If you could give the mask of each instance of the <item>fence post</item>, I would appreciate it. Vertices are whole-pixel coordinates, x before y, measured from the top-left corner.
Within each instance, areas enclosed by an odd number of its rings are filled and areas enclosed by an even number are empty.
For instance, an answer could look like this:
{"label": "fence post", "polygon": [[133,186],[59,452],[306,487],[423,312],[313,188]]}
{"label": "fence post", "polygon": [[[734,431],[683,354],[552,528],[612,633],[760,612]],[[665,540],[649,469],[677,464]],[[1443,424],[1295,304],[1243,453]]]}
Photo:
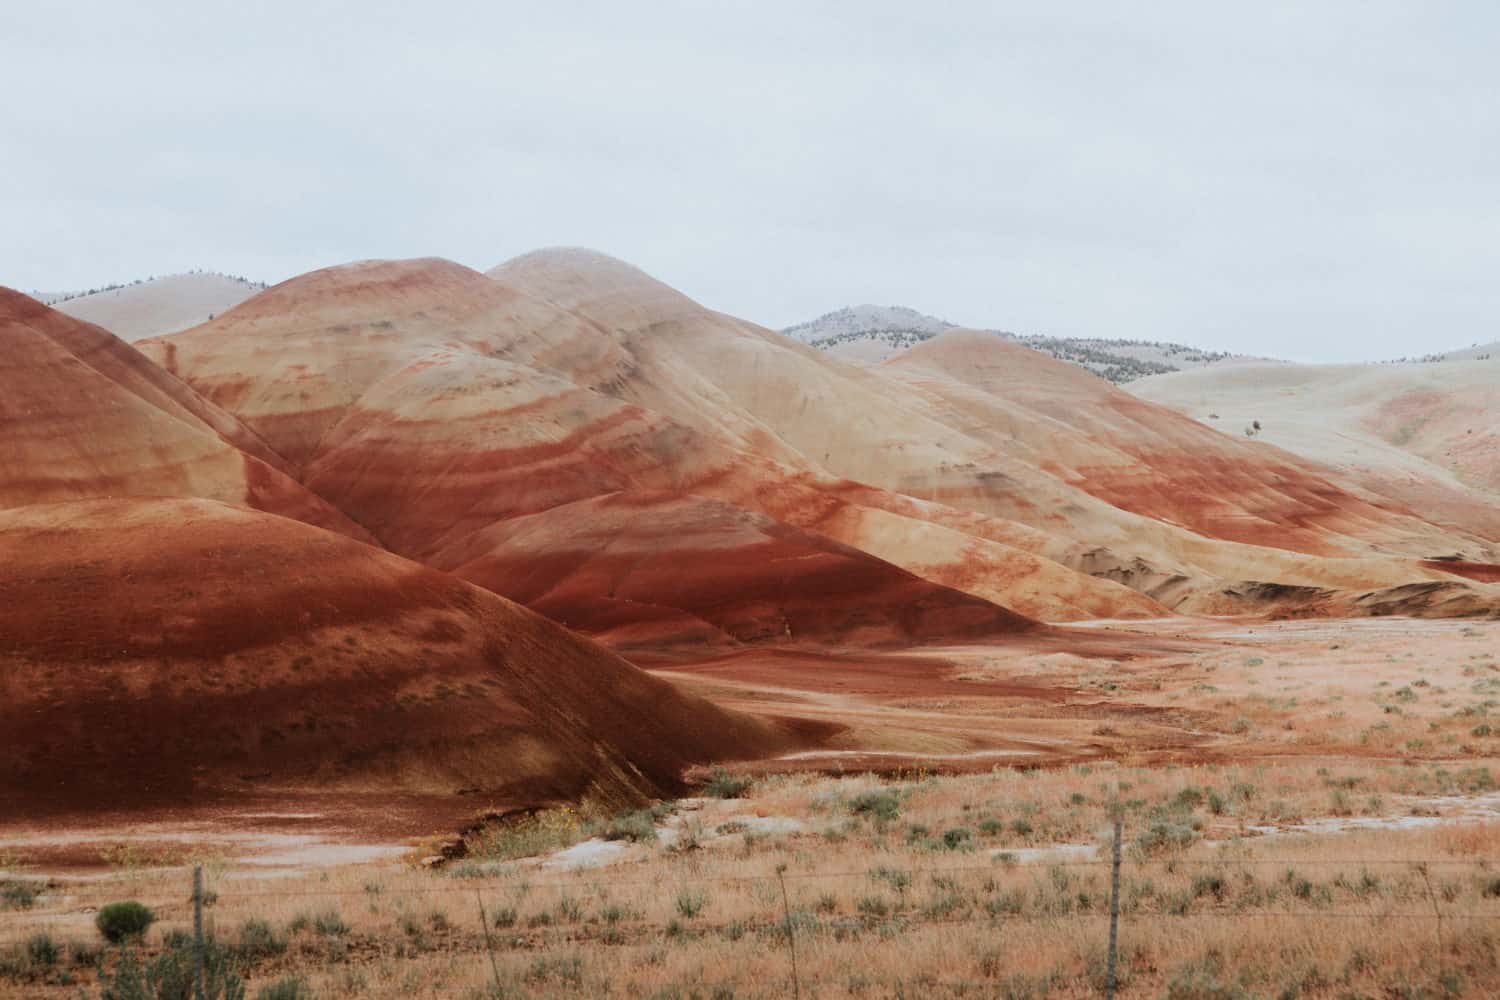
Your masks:
{"label": "fence post", "polygon": [[201,865],[195,865],[193,876],[194,937],[195,947],[195,973],[194,982],[195,1000],[205,1000],[205,944],[203,934],[202,911],[203,897]]}
{"label": "fence post", "polygon": [[794,996],[800,1000],[800,978],[798,970],[795,943],[795,929],[790,914],[789,901],[784,878],[785,864],[780,864],[776,869],[783,899],[784,909],[784,920],[787,933],[791,958],[794,989]]}
{"label": "fence post", "polygon": [[1415,866],[1416,870],[1422,877],[1426,891],[1436,919],[1437,956],[1440,985],[1446,974],[1446,959],[1444,950],[1442,926],[1443,917],[1430,881],[1427,862],[1421,862]]}
{"label": "fence post", "polygon": [[1117,935],[1119,908],[1122,839],[1122,822],[1117,812],[1113,825],[1110,912],[1107,961],[1106,1000],[1115,1000],[1117,981]]}
{"label": "fence post", "polygon": [[496,957],[491,939],[490,928],[479,890],[476,888],[475,892],[480,914],[486,947],[492,968],[494,984],[497,997],[501,992],[501,984]]}

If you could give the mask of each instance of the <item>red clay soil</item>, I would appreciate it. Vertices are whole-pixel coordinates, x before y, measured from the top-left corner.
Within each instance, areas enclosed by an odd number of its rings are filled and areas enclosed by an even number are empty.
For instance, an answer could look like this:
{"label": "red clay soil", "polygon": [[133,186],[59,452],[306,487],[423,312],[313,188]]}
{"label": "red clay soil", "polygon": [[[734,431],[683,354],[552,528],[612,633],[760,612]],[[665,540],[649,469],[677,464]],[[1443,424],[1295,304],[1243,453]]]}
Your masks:
{"label": "red clay soil", "polygon": [[34,506],[0,513],[0,807],[24,815],[171,804],[238,793],[311,788],[437,795],[469,792],[504,801],[567,798],[590,793],[617,800],[673,789],[687,764],[725,758],[757,756],[806,743],[808,734],[718,709],[523,608],[450,576],[297,522],[204,500],[117,500]]}
{"label": "red clay soil", "polygon": [[704,623],[736,642],[796,640],[869,644],[1007,636],[1037,627],[1031,620],[977,598],[930,583],[867,554],[731,505],[696,497],[635,493],[614,494],[505,522],[483,536],[490,551],[456,570],[457,575],[525,604],[573,628],[602,633],[628,627],[631,647],[686,641],[701,642]]}
{"label": "red clay soil", "polygon": [[1425,567],[1465,577],[1479,582],[1490,583],[1500,582],[1500,564],[1479,563],[1457,560],[1424,560],[1421,564]]}
{"label": "red clay soil", "polygon": [[1042,704],[1066,701],[1071,691],[1059,687],[999,681],[955,680],[950,664],[940,655],[885,655],[863,651],[803,650],[746,650],[670,668],[673,673],[690,674],[763,688],[840,694],[879,699],[937,698],[958,696],[982,698],[1022,698]]}

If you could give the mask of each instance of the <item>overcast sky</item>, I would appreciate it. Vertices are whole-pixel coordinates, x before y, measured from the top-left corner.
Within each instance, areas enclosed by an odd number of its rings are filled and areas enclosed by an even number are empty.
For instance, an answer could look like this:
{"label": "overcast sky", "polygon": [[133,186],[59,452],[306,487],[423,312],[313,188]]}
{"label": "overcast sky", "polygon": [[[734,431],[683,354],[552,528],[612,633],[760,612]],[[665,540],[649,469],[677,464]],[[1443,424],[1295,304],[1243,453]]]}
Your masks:
{"label": "overcast sky", "polygon": [[851,303],[905,304],[961,323],[1035,333],[1159,339],[1309,361],[1377,359],[1497,339],[1500,307],[1500,8],[1491,3],[1184,3],[638,2],[140,2],[55,2],[8,5],[0,38],[0,220],[0,285],[57,291],[204,266],[273,282],[321,266],[368,257],[444,256],[483,269],[537,246],[580,243],[629,260],[713,307],[778,327]]}

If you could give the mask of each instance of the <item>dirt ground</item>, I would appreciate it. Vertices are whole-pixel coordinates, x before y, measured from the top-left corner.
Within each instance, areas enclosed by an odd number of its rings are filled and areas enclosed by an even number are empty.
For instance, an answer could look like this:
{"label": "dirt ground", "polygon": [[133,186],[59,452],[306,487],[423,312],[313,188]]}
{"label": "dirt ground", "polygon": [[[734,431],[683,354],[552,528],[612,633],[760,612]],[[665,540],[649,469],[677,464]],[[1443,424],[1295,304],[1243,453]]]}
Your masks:
{"label": "dirt ground", "polygon": [[[0,906],[0,996],[76,996],[102,951],[91,922],[103,901],[136,897],[156,905],[161,921],[146,950],[160,950],[162,929],[187,926],[186,871],[204,864],[218,895],[213,919],[227,940],[248,920],[268,919],[292,944],[274,958],[250,962],[252,991],[282,975],[305,978],[320,996],[782,996],[786,986],[774,926],[801,906],[810,916],[804,969],[827,996],[962,995],[1091,995],[1107,802],[1125,810],[1141,893],[1126,996],[1375,996],[1373,984],[1403,977],[1412,996],[1493,995],[1500,979],[1478,930],[1500,916],[1500,884],[1490,867],[1500,845],[1500,718],[1500,632],[1500,624],[1426,620],[1290,621],[1170,619],[1056,627],[999,645],[930,647],[887,652],[753,649],[698,662],[642,664],[685,688],[741,710],[814,723],[833,734],[820,746],[778,757],[720,765],[752,782],[744,800],[681,799],[625,837],[606,820],[559,810],[540,827],[471,836],[471,858],[430,872],[417,862],[478,813],[512,804],[338,794],[188,806],[166,813],[0,819],[0,882],[35,889],[29,904]],[[504,929],[497,967],[469,910],[475,903],[522,914]],[[39,932],[88,958],[41,968],[20,957]],[[933,887],[934,899],[869,888],[888,867]],[[999,920],[1035,953],[999,960],[987,948]],[[1432,912],[1449,915],[1444,941],[1400,933],[1404,922]],[[1254,979],[1239,942],[1248,934],[1273,956],[1271,980]],[[1161,827],[1190,830],[1176,854],[1155,855],[1151,839]],[[335,906],[346,929],[329,937],[300,916]],[[883,819],[863,810],[860,795],[890,792],[899,804]],[[701,878],[717,923],[704,922],[691,900]],[[1351,937],[1342,930],[1356,910],[1381,920]],[[1192,875],[1208,864],[1223,867],[1229,890]],[[1227,912],[1266,918],[1237,937]],[[778,865],[797,875],[787,902],[779,898]],[[1302,918],[1266,916],[1276,897]],[[1188,931],[1162,928],[1197,913]],[[719,960],[741,971],[709,974]]]}

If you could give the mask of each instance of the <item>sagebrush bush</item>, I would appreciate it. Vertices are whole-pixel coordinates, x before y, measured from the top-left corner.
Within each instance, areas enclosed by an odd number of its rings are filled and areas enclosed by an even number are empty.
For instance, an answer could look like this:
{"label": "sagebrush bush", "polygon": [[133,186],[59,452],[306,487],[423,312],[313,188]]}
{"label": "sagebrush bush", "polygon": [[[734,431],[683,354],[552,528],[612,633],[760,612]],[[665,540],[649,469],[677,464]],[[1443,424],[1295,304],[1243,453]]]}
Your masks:
{"label": "sagebrush bush", "polygon": [[[193,1000],[196,954],[192,936],[176,931],[165,938],[163,951],[143,966],[135,948],[125,941],[112,967],[100,965],[101,994],[108,1000]],[[232,957],[227,949],[210,936],[204,941],[204,1000],[245,1000],[245,983],[232,968]]]}
{"label": "sagebrush bush", "polygon": [[627,840],[635,842],[651,842],[656,840],[657,836],[654,823],[655,817],[651,810],[642,809],[621,813],[605,823],[600,830],[600,836],[607,840],[614,841]]}
{"label": "sagebrush bush", "polygon": [[715,768],[709,781],[704,784],[703,791],[708,796],[721,799],[741,799],[753,784],[753,779],[748,776],[730,774],[722,768]]}
{"label": "sagebrush bush", "polygon": [[946,830],[943,834],[943,845],[950,850],[962,849],[970,846],[972,839],[972,832],[966,828],[959,827]]}
{"label": "sagebrush bush", "polygon": [[104,905],[96,916],[95,925],[104,938],[115,945],[131,938],[143,936],[156,919],[155,914],[147,907],[137,901],[123,901]]}
{"label": "sagebrush bush", "polygon": [[33,906],[38,895],[37,889],[33,884],[18,880],[0,881],[0,909],[13,910],[24,910],[29,909]]}
{"label": "sagebrush bush", "polygon": [[286,951],[288,943],[285,937],[277,933],[267,921],[259,919],[251,919],[241,926],[237,947],[238,953],[247,960],[254,961],[278,955]]}
{"label": "sagebrush bush", "polygon": [[26,954],[30,961],[35,965],[41,967],[51,967],[57,963],[61,955],[61,949],[54,939],[45,932],[39,932],[28,938],[25,944]]}
{"label": "sagebrush bush", "polygon": [[850,811],[857,815],[862,815],[880,821],[892,821],[900,815],[900,798],[895,792],[887,790],[869,790],[856,795],[850,803]]}
{"label": "sagebrush bush", "polygon": [[306,980],[296,976],[287,976],[258,990],[256,994],[256,1000],[311,1000],[313,994]]}
{"label": "sagebrush bush", "polygon": [[315,914],[301,913],[288,924],[288,929],[292,934],[296,934],[310,927],[321,935],[335,937],[348,932],[350,928],[344,921],[338,910],[330,907]]}
{"label": "sagebrush bush", "polygon": [[676,897],[676,908],[678,913],[684,917],[691,918],[698,916],[708,904],[708,897],[705,892],[698,890],[681,890]]}

